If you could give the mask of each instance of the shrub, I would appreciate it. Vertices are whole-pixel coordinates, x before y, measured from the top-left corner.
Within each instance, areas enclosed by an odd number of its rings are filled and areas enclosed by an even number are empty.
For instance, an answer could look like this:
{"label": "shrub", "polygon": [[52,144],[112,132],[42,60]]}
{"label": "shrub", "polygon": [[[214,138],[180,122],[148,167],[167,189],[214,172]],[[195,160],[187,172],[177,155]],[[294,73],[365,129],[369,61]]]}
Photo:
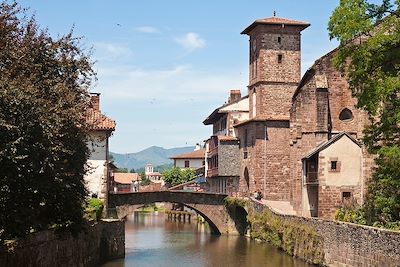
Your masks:
{"label": "shrub", "polygon": [[103,202],[100,199],[96,198],[90,198],[92,199],[88,199],[85,204],[85,217],[90,220],[94,220],[99,221],[101,218],[102,213],[104,206]]}

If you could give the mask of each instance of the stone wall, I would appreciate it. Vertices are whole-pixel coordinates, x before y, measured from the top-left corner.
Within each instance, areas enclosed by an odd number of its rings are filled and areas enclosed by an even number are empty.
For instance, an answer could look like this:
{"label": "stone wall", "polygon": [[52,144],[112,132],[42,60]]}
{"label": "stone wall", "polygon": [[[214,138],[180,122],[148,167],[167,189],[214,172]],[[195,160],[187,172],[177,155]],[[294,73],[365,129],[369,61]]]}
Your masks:
{"label": "stone wall", "polygon": [[[315,242],[314,247],[303,248],[305,244],[310,245],[310,243],[301,243],[305,240],[298,240],[302,241],[291,245],[299,251],[319,251],[322,247],[322,261],[317,263],[322,265],[333,266],[399,266],[400,260],[400,231],[391,231],[377,228],[336,221],[278,214],[268,209],[256,200],[252,200],[249,209],[253,212],[260,214],[266,209],[282,225],[295,225],[298,231],[311,231],[317,235],[315,240],[320,240],[321,242]],[[298,256],[312,263],[313,259],[301,256],[304,255],[315,255],[304,253]],[[289,233],[291,229],[284,229],[283,235]]]}
{"label": "stone wall", "polygon": [[124,222],[117,220],[111,221],[102,221],[92,226],[88,226],[85,232],[73,237],[70,233],[58,234],[50,230],[37,233],[32,235],[25,239],[10,241],[6,244],[0,247],[0,266],[84,266],[96,266],[109,260],[119,258],[125,257],[125,239]]}
{"label": "stone wall", "polygon": [[218,175],[221,176],[239,176],[240,161],[239,154],[239,148],[238,141],[234,140],[236,141],[220,141],[220,145],[218,147],[218,156],[219,160],[218,165]]}

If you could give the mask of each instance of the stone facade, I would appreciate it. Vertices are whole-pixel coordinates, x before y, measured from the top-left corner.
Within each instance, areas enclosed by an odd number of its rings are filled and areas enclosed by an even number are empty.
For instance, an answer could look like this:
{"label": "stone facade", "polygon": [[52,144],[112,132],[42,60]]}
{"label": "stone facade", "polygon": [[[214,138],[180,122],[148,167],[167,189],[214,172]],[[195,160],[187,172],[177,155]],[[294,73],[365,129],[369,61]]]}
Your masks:
{"label": "stone facade", "polygon": [[[308,27],[308,23],[273,17],[257,20],[241,33],[249,35],[249,78],[248,93],[246,101],[248,113],[247,119],[235,120],[230,119],[232,112],[222,112],[222,107],[216,110],[205,120],[205,124],[213,123],[214,136],[224,135],[236,137],[239,142],[239,178],[237,192],[229,192],[233,195],[248,196],[255,191],[260,191],[265,199],[271,201],[284,201],[291,205],[297,214],[307,216],[332,217],[335,210],[348,198],[361,204],[366,193],[366,184],[371,174],[373,160],[364,147],[359,145],[363,130],[368,121],[365,113],[355,107],[356,103],[346,80],[334,67],[332,61],[335,50],[317,60],[300,81],[301,45],[301,31]],[[304,158],[309,153],[343,132],[358,145],[351,157],[346,156],[347,151],[336,144],[330,147],[330,157],[344,159],[341,172],[327,174],[326,170],[329,164],[341,163],[324,157],[324,150],[310,158]],[[310,184],[307,175],[311,172],[306,168],[316,166],[314,182]],[[341,177],[340,183],[329,183],[329,177]],[[233,135],[230,135],[232,124],[233,120]],[[209,159],[215,155],[209,151]],[[217,185],[221,182],[209,180]],[[212,151],[212,141],[208,149]],[[351,185],[347,182],[356,179]],[[225,157],[224,162],[230,160]],[[222,158],[217,158],[218,163]]]}
{"label": "stone facade", "polygon": [[109,260],[125,257],[125,238],[124,221],[113,221],[103,221],[87,228],[85,232],[81,233],[75,237],[68,233],[62,234],[56,234],[55,231],[48,230],[31,235],[25,239],[12,241],[0,247],[0,266],[28,266],[33,267],[38,266],[97,266]]}
{"label": "stone facade", "polygon": [[[274,220],[278,220],[283,227],[295,225],[299,231],[308,231],[298,235],[304,236],[313,232],[321,242],[313,242],[310,248],[309,244],[303,240],[291,240],[289,235],[292,229],[283,229],[283,233],[280,233],[283,239],[287,238],[292,242],[291,245],[294,249],[294,256],[302,258],[312,263],[315,259],[307,257],[307,254],[301,252],[310,251],[323,250],[322,261],[318,264],[326,266],[399,266],[400,258],[400,232],[387,230],[371,227],[335,221],[278,214],[268,209],[270,215]],[[266,207],[256,200],[252,199],[249,206],[249,213],[261,213],[265,211]],[[313,253],[308,254],[313,256]]]}
{"label": "stone facade", "polygon": [[289,167],[290,163],[289,140],[290,129],[289,124],[289,110],[291,106],[291,99],[300,80],[300,71],[301,53],[300,49],[301,37],[301,31],[310,25],[306,23],[290,21],[274,17],[256,21],[241,33],[250,36],[250,60],[249,67],[250,73],[248,90],[249,100],[249,120],[235,125],[240,139],[240,148],[242,157],[241,174],[239,185],[240,195],[247,195],[256,190],[262,192],[265,199],[272,200],[281,200],[288,201],[290,197],[290,182]]}
{"label": "stone facade", "polygon": [[[358,141],[364,136],[362,132],[367,123],[367,115],[359,109],[355,108],[356,100],[352,95],[346,80],[334,67],[332,61],[335,50],[317,60],[304,76],[301,81],[293,96],[290,114],[290,147],[291,202],[298,213],[307,216],[311,214],[304,208],[307,204],[303,196],[309,191],[304,182],[304,174],[303,157],[309,152],[338,134],[345,132]],[[361,161],[360,173],[356,186],[346,186],[346,182],[341,184],[329,185],[325,184],[324,173],[328,167],[322,157],[318,166],[318,183],[311,190],[317,195],[319,208],[313,216],[332,217],[335,211],[342,203],[342,192],[351,192],[352,198],[360,204],[363,202],[367,181],[370,176],[373,160],[364,147],[361,147],[360,155],[356,158]],[[337,151],[336,155],[345,155],[345,151]],[[348,117],[343,117],[344,111],[348,112]]]}
{"label": "stone facade", "polygon": [[206,156],[207,160],[205,166],[205,174],[209,187],[209,191],[215,193],[221,193],[233,195],[237,195],[239,184],[240,167],[239,142],[234,126],[237,123],[248,119],[248,115],[249,101],[248,97],[241,97],[240,90],[231,90],[227,104],[220,107],[215,110],[202,122],[206,125],[213,125],[213,134],[206,142]]}

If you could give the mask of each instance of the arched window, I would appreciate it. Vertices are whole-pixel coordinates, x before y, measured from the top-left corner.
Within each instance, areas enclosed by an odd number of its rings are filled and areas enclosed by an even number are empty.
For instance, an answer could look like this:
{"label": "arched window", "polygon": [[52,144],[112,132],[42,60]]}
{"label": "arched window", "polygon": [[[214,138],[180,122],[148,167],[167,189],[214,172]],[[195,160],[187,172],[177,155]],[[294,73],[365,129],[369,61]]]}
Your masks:
{"label": "arched window", "polygon": [[351,110],[347,109],[349,108],[345,108],[340,112],[339,119],[342,121],[351,121],[353,119],[353,115],[351,111]]}

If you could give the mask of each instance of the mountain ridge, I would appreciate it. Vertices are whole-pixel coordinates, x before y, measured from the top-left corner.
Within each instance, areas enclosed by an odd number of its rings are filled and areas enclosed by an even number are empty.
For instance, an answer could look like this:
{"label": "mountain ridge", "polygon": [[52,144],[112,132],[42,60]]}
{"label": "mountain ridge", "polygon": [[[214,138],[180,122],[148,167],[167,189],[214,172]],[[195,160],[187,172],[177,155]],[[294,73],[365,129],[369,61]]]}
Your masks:
{"label": "mountain ridge", "polygon": [[154,167],[161,165],[174,163],[170,158],[170,157],[175,155],[187,153],[193,151],[195,148],[195,146],[179,147],[166,149],[162,147],[158,146],[151,146],[138,152],[128,153],[125,154],[119,153],[110,152],[110,154],[114,159],[114,164],[119,168],[137,169],[142,168],[149,163],[153,164]]}

